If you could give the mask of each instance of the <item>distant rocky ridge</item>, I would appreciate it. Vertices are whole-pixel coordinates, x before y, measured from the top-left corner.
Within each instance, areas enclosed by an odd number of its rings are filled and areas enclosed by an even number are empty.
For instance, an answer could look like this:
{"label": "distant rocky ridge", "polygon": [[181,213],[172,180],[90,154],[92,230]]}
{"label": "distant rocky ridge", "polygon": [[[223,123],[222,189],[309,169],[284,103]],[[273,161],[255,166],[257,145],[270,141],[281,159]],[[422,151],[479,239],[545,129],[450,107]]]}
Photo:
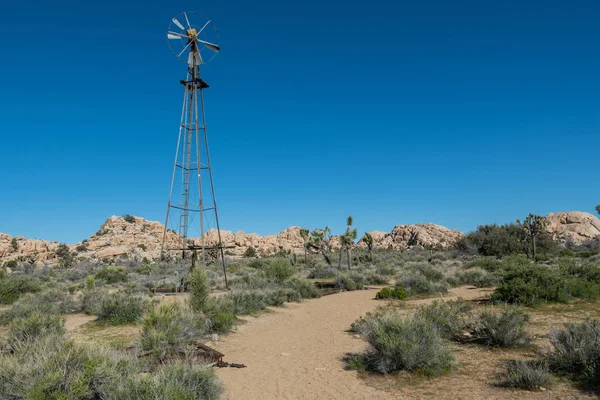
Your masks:
{"label": "distant rocky ridge", "polygon": [[594,215],[590,213],[575,211],[569,212],[561,212],[548,214],[546,217],[546,229],[556,240],[578,244],[582,243],[586,241],[600,236],[600,220]]}
{"label": "distant rocky ridge", "polygon": [[[101,259],[125,256],[131,258],[154,260],[159,257],[164,228],[163,224],[138,217],[125,218],[112,215],[90,239],[66,246],[80,259]],[[396,225],[391,232],[371,231],[375,248],[403,249],[415,245],[439,247],[449,247],[465,235],[461,232],[430,223],[411,225]],[[304,241],[300,233],[301,228],[292,226],[275,235],[262,236],[252,233],[221,231],[221,240],[229,255],[241,256],[249,247],[254,247],[258,254],[272,254],[281,250],[294,252],[299,254],[304,252]],[[6,261],[28,259],[35,262],[36,266],[56,264],[56,251],[61,243],[21,237],[14,237],[0,232],[0,264]],[[579,243],[600,235],[600,220],[591,214],[582,212],[567,212],[547,215],[547,230],[557,239]],[[178,235],[168,230],[166,238],[168,248],[178,247]],[[218,243],[218,236],[215,230],[207,231],[205,242],[209,245]],[[334,236],[331,242],[334,248],[339,247],[339,239]],[[361,238],[357,245],[363,247],[367,246]],[[192,239],[193,244],[200,245],[200,239]]]}

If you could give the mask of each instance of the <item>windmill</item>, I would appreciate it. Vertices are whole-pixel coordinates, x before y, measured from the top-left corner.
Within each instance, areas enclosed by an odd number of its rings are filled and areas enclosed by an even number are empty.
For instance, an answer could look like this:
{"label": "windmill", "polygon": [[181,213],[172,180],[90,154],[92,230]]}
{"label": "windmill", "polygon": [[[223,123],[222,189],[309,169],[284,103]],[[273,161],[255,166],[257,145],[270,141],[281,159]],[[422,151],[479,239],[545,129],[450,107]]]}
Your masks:
{"label": "windmill", "polygon": [[[201,78],[200,67],[213,59],[220,50],[218,33],[212,21],[197,12],[187,11],[172,18],[167,34],[167,41],[172,52],[179,59],[187,63],[187,79],[179,81],[184,87],[184,96],[165,224],[160,252],[174,252],[181,281],[180,289],[183,290],[187,266],[194,266],[197,252],[200,251],[202,262],[206,266],[208,252],[221,256],[226,286],[227,279],[209,151],[206,126],[203,90],[210,86]],[[206,244],[206,234],[211,227],[216,229],[218,243]],[[174,231],[177,235],[177,245],[173,246],[173,240],[167,240],[167,231]],[[191,237],[200,237],[200,244],[195,244]]]}

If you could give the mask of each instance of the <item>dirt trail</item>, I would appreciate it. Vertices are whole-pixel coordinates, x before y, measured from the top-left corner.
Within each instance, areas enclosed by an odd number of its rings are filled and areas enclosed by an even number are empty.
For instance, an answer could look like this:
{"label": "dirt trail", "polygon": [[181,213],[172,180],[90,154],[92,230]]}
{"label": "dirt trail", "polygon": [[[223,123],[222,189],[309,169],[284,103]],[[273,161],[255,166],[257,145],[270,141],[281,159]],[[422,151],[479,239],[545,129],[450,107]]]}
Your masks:
{"label": "dirt trail", "polygon": [[[216,343],[210,345],[224,353],[226,361],[246,364],[247,368],[242,369],[226,368],[220,369],[216,372],[222,380],[231,399],[341,399],[345,400],[360,399],[390,399],[390,393],[368,386],[358,378],[356,372],[344,370],[343,355],[348,352],[359,352],[366,348],[364,341],[345,332],[353,321],[384,303],[374,300],[376,289],[359,291],[345,292],[295,304],[290,304],[285,308],[278,308],[257,318],[249,317],[243,318],[248,322],[239,326],[238,330]],[[482,297],[486,293],[477,289],[462,287],[453,290],[444,299],[460,298],[471,299]],[[415,300],[410,303],[427,303],[436,299]]]}

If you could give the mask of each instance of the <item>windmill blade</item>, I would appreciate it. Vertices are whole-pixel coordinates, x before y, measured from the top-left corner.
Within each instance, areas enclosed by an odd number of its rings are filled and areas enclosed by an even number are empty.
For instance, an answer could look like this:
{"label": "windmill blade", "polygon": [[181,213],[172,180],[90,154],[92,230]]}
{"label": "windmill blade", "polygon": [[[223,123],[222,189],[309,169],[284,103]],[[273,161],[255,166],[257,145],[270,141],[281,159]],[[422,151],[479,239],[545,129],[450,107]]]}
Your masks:
{"label": "windmill blade", "polygon": [[171,31],[168,31],[168,37],[171,36],[179,38],[183,38],[190,39],[190,37],[184,34],[179,33]]}
{"label": "windmill blade", "polygon": [[217,45],[209,42],[198,39],[196,40],[200,43],[206,44],[205,45],[205,46],[215,52],[219,52],[220,50],[220,46]]}
{"label": "windmill blade", "polygon": [[207,26],[209,25],[211,21],[209,21],[211,20],[207,21],[203,27],[199,30],[198,34],[200,34],[206,27]]}
{"label": "windmill blade", "polygon": [[187,44],[177,56],[178,57],[179,57],[189,48],[192,43],[193,42],[191,42]]}
{"label": "windmill blade", "polygon": [[180,29],[185,30],[184,26],[175,18],[173,18],[172,21],[175,25],[177,25]]}
{"label": "windmill blade", "polygon": [[183,13],[187,23],[189,29],[191,30],[192,28],[191,26],[188,18],[186,12]]}
{"label": "windmill blade", "polygon": [[182,36],[174,35],[169,33],[167,36],[168,39],[181,39],[184,37]]}

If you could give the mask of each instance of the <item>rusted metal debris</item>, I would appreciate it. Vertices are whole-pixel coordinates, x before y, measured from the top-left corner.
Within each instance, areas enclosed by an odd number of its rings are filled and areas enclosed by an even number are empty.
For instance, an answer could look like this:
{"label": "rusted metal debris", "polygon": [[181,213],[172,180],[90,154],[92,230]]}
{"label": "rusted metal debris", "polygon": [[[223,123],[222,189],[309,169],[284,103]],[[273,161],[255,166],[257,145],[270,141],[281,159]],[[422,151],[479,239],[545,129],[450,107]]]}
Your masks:
{"label": "rusted metal debris", "polygon": [[247,366],[243,364],[234,363],[230,363],[223,361],[224,354],[219,352],[216,350],[206,345],[200,343],[197,346],[197,348],[204,351],[203,358],[208,361],[214,363],[217,367],[221,368],[228,367],[240,368],[244,368]]}

